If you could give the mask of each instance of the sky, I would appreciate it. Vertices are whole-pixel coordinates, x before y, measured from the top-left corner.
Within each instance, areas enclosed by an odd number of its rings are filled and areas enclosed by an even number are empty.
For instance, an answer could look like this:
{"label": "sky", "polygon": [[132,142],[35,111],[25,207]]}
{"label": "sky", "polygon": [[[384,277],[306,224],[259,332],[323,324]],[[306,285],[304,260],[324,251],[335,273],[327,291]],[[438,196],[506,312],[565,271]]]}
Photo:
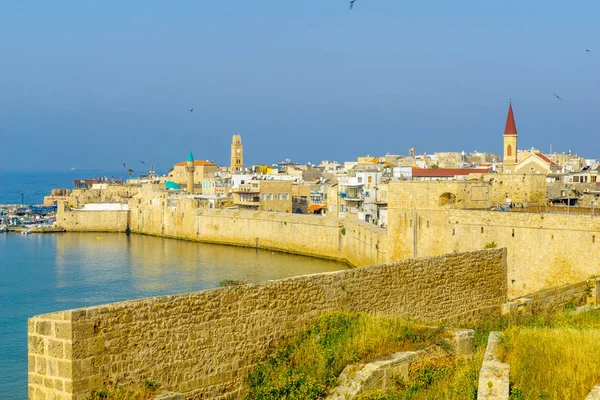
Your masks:
{"label": "sky", "polygon": [[140,173],[150,164],[164,171],[193,151],[194,157],[229,165],[231,135],[242,134],[245,164],[272,163],[288,158],[301,163],[329,160],[347,161],[363,155],[407,154],[410,147],[423,154],[439,151],[487,151],[502,154],[502,137],[510,98],[513,105],[521,149],[535,147],[544,151],[571,152],[600,159],[600,4],[599,0],[409,1],[387,0],[356,0],[351,11],[346,0],[254,1],[38,1],[4,0],[0,4],[0,171],[89,169],[118,170],[123,162]]}

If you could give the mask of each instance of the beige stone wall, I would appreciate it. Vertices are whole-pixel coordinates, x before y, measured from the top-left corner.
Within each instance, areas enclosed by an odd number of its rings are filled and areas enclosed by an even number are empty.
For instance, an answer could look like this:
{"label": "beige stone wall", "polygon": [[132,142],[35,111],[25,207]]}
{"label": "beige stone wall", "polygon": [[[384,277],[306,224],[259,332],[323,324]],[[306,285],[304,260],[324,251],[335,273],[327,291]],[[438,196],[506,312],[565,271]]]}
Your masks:
{"label": "beige stone wall", "polygon": [[[430,258],[406,260],[397,263],[297,277],[259,284],[217,289],[175,296],[167,296],[111,304],[34,317],[30,321],[30,369],[36,372],[30,376],[30,390],[43,394],[38,398],[51,400],[54,394],[72,393],[72,399],[83,399],[93,390],[107,383],[129,384],[147,379],[160,383],[164,389],[185,393],[188,399],[225,398],[238,392],[245,377],[255,364],[273,352],[277,347],[324,313],[336,311],[359,311],[377,314],[412,316],[428,322],[443,321],[467,321],[485,312],[498,311],[506,299],[506,252],[502,250],[489,250]],[[48,320],[70,322],[65,347],[57,354],[53,353],[50,338],[57,334],[57,321],[47,329],[43,324]],[[51,362],[56,357],[66,357],[64,384],[57,383],[52,369],[36,369],[39,362]],[[43,349],[34,343],[40,336],[45,341]]]}
{"label": "beige stone wall", "polygon": [[132,232],[207,242],[267,249],[344,261],[354,266],[363,266],[389,262],[387,231],[368,223],[309,215],[285,214],[281,213],[233,210],[197,209],[191,201],[179,201],[170,203],[166,198],[157,197],[156,199],[145,198],[130,202],[131,218],[130,228]]}
{"label": "beige stone wall", "polygon": [[600,218],[589,215],[496,212],[473,210],[457,210],[453,209],[439,210],[389,208],[389,240],[392,245],[390,260],[404,259],[416,256],[428,256],[481,249],[488,243],[495,242],[497,246],[507,248],[508,252],[508,277],[509,297],[514,298],[550,288],[581,281],[591,276],[600,274]]}
{"label": "beige stone wall", "polygon": [[143,190],[143,186],[139,185],[105,185],[105,188],[101,189],[74,189],[69,197],[66,204],[75,208],[80,208],[84,205],[90,203],[126,203],[136,194]]}
{"label": "beige stone wall", "polygon": [[[390,207],[403,208],[434,209],[433,208],[487,209],[498,204],[504,204],[507,197],[516,203],[522,203],[526,197],[528,203],[545,204],[546,191],[545,176],[537,175],[491,174],[470,174],[467,180],[455,181],[393,181],[389,183],[388,203]],[[452,204],[448,204],[444,199],[449,194],[453,194]]]}
{"label": "beige stone wall", "polygon": [[108,232],[126,232],[128,225],[129,211],[125,210],[113,211],[97,211],[75,210],[65,210],[63,203],[59,203],[57,210],[56,224],[60,227],[68,231],[85,231]]}
{"label": "beige stone wall", "polygon": [[79,336],[72,333],[71,312],[58,312],[39,316],[29,319],[28,324],[28,399],[33,400],[53,400],[72,399],[73,388],[73,361],[74,357],[73,348],[73,338]]}

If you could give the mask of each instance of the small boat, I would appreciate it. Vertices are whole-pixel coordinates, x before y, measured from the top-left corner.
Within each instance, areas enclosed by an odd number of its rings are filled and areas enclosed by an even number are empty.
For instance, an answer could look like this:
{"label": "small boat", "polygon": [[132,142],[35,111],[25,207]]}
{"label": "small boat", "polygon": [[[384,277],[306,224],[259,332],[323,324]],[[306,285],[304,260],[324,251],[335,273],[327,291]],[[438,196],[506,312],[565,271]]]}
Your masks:
{"label": "small boat", "polygon": [[32,230],[30,229],[25,229],[21,231],[21,234],[24,235],[31,234],[32,232]]}

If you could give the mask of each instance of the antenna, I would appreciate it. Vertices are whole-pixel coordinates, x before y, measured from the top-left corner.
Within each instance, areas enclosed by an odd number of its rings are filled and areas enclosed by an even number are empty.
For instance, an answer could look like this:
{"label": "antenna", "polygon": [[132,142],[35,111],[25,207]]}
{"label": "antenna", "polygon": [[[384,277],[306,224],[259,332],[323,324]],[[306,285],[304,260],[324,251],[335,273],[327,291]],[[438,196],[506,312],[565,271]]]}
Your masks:
{"label": "antenna", "polygon": [[552,144],[550,144],[550,154],[552,154]]}

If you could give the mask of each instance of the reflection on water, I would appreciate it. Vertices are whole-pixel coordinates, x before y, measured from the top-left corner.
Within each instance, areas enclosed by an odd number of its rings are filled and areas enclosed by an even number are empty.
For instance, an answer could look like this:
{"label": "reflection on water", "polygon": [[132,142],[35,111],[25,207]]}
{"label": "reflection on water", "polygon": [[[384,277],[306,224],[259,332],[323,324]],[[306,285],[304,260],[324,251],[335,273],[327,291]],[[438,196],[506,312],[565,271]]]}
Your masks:
{"label": "reflection on water", "polygon": [[0,359],[4,360],[0,365],[0,392],[12,399],[25,399],[27,395],[27,318],[37,314],[85,306],[158,295],[183,293],[217,287],[220,281],[225,279],[246,280],[253,283],[292,276],[345,269],[345,264],[306,257],[253,249],[206,244],[147,236],[110,233],[66,233],[54,235],[28,235],[0,234]]}

